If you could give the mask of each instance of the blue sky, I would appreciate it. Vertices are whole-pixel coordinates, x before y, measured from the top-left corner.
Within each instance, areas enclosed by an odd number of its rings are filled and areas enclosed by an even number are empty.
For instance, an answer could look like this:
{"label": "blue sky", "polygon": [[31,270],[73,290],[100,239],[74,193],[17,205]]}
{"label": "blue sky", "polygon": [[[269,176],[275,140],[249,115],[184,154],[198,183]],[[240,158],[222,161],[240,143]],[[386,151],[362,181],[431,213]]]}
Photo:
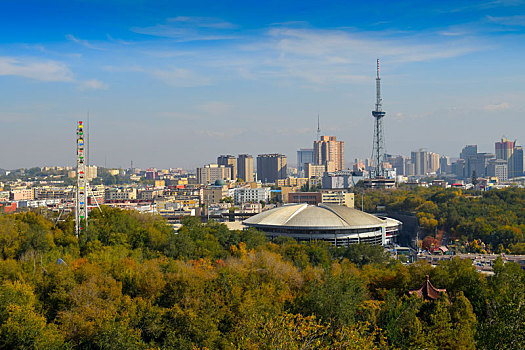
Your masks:
{"label": "blue sky", "polygon": [[295,164],[295,150],[311,146],[319,112],[323,134],[334,135],[345,142],[347,163],[371,155],[373,126],[371,114],[374,105],[376,57],[381,58],[387,152],[406,155],[419,148],[456,157],[465,144],[478,144],[481,151],[494,152],[494,142],[504,135],[525,144],[525,74],[523,59],[525,52],[525,3],[521,1],[368,1],[267,1],[261,2],[239,1],[32,1],[1,1],[0,72],[0,168],[74,164],[74,123],[90,114],[92,164],[127,167],[132,159],[137,167],[195,167],[214,161],[219,154],[283,152]]}

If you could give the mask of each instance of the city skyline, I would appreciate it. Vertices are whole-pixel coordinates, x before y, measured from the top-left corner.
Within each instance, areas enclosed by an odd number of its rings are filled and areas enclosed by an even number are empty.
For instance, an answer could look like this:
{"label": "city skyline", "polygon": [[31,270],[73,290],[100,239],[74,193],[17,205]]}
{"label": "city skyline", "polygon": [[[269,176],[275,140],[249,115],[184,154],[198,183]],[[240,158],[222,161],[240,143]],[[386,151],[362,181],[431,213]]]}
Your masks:
{"label": "city skyline", "polygon": [[520,58],[525,48],[522,42],[525,26],[523,16],[515,15],[525,7],[522,1],[456,2],[424,5],[414,2],[364,4],[353,2],[328,5],[303,2],[270,2],[263,5],[228,2],[224,6],[209,1],[190,4],[162,2],[147,3],[52,1],[43,5],[35,1],[7,1],[0,5],[5,21],[0,25],[11,34],[0,41],[0,83],[3,93],[0,114],[0,169],[50,165],[73,165],[75,161],[75,124],[90,114],[91,164],[127,167],[132,159],[136,167],[182,167],[190,170],[213,161],[220,154],[241,154],[284,153],[293,164],[296,150],[310,146],[316,135],[318,113],[320,117],[322,133],[346,142],[346,160],[371,157],[372,148],[373,118],[369,115],[375,104],[375,58],[381,57],[386,153],[407,155],[420,147],[455,157],[465,144],[477,144],[482,151],[494,152],[494,142],[502,137],[523,142],[525,96]]}

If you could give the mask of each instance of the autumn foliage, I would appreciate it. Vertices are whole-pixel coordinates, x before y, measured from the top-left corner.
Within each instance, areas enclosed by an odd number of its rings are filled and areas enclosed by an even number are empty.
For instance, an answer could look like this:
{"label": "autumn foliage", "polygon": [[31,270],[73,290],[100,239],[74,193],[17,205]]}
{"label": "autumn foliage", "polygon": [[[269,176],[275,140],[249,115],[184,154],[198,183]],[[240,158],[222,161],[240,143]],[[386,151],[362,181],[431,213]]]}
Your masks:
{"label": "autumn foliage", "polygon": [[[487,278],[477,273],[468,261],[452,260],[433,268],[424,263],[405,265],[393,260],[378,246],[357,245],[346,248],[334,248],[322,242],[301,243],[285,239],[269,242],[262,233],[253,230],[231,231],[224,225],[212,222],[204,225],[194,218],[187,218],[177,234],[161,217],[103,207],[101,211],[93,211],[87,231],[80,238],[75,237],[70,216],[56,224],[51,214],[30,212],[0,216],[0,349],[358,349],[425,348],[430,349],[523,348],[525,274],[518,266],[497,262],[494,277]],[[438,288],[447,288],[447,295],[436,301],[426,301],[408,295],[408,290],[420,288],[427,274]]]}

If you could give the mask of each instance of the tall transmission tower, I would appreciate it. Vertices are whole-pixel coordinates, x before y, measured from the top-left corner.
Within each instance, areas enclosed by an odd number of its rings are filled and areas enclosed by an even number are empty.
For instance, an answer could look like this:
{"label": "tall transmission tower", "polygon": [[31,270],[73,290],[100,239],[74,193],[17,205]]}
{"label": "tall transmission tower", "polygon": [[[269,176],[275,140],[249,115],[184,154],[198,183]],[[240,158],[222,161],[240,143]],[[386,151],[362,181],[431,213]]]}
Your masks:
{"label": "tall transmission tower", "polygon": [[76,233],[77,237],[84,231],[87,226],[88,211],[87,204],[87,191],[88,187],[86,169],[86,157],[85,153],[86,147],[84,127],[83,121],[79,121],[77,129],[77,176],[76,199],[75,203],[76,205],[75,211]]}
{"label": "tall transmission tower", "polygon": [[381,85],[381,81],[379,71],[379,59],[377,59],[377,67],[376,90],[376,99],[375,110],[371,112],[375,119],[374,130],[373,145],[372,158],[374,166],[374,177],[381,177],[384,175],[383,162],[384,145],[383,124],[382,120],[386,113],[386,112],[382,110]]}

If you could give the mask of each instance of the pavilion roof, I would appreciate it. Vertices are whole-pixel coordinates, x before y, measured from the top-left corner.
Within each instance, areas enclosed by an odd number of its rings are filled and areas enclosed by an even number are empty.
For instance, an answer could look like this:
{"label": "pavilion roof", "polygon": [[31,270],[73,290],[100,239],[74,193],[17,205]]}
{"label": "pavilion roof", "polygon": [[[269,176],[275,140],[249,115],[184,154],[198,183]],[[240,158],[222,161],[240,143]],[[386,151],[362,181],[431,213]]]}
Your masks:
{"label": "pavilion roof", "polygon": [[427,300],[434,300],[439,298],[441,292],[442,293],[446,293],[446,289],[439,289],[434,287],[431,283],[429,279],[429,276],[427,274],[426,279],[426,280],[421,288],[417,290],[409,291],[411,295],[415,294],[416,295]]}

